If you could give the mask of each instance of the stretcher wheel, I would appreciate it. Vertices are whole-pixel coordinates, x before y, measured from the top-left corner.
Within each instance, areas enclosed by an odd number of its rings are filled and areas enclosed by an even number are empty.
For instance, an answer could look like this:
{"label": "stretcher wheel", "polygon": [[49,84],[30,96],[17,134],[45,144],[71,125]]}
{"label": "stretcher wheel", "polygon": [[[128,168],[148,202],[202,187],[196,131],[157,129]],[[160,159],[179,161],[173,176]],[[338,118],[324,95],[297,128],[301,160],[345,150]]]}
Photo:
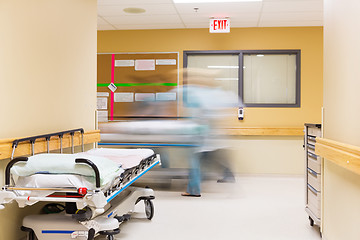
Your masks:
{"label": "stretcher wheel", "polygon": [[27,232],[28,232],[27,240],[35,240],[38,239],[34,237],[36,237],[34,232],[33,229],[22,226],[21,225],[21,230]]}
{"label": "stretcher wheel", "polygon": [[107,238],[107,240],[114,240],[114,236],[112,235],[108,235]]}
{"label": "stretcher wheel", "polygon": [[149,199],[145,199],[144,201],[145,207],[145,211],[147,219],[151,220],[153,218],[154,212],[154,206],[151,200]]}
{"label": "stretcher wheel", "polygon": [[36,237],[34,231],[30,231],[32,232],[29,232],[28,238],[29,237],[28,239],[30,240],[34,240],[38,238],[34,238]]}
{"label": "stretcher wheel", "polygon": [[314,226],[314,221],[309,215],[310,226]]}

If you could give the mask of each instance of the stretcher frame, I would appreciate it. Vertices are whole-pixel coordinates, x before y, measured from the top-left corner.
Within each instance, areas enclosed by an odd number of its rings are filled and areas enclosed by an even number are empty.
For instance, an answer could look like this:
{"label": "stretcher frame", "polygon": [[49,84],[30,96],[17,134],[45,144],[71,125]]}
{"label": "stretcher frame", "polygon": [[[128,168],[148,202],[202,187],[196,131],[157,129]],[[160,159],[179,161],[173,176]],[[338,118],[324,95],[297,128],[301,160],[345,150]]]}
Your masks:
{"label": "stretcher frame", "polygon": [[[113,235],[120,231],[118,225],[122,222],[128,219],[127,213],[132,211],[134,207],[139,201],[144,200],[147,219],[152,219],[154,208],[151,200],[155,198],[153,190],[149,188],[138,188],[130,187],[131,184],[155,166],[160,163],[160,155],[154,154],[142,160],[137,166],[127,169],[114,179],[112,184],[102,187],[100,185],[100,174],[98,169],[94,163],[87,159],[83,158],[74,159],[76,163],[89,165],[93,170],[95,174],[95,189],[88,190],[84,193],[80,192],[79,189],[58,187],[52,188],[27,188],[12,186],[10,168],[19,162],[25,162],[29,159],[26,157],[13,158],[16,148],[20,142],[30,141],[32,148],[32,155],[35,154],[34,147],[35,141],[40,138],[45,138],[47,142],[47,152],[49,152],[49,142],[51,137],[56,136],[60,137],[60,153],[63,153],[62,140],[64,134],[70,134],[72,139],[71,143],[71,152],[74,153],[74,144],[73,137],[75,132],[80,132],[82,139],[82,152],[84,149],[84,129],[76,129],[72,130],[14,140],[11,159],[5,170],[5,185],[0,193],[0,209],[4,208],[4,204],[16,201],[21,208],[43,201],[50,202],[64,202],[76,205],[76,209],[86,209],[86,213],[68,215],[60,218],[59,222],[63,225],[73,226],[75,230],[65,230],[66,236],[56,236],[56,239],[86,239],[90,240],[100,234],[107,235],[109,239],[113,239]],[[24,217],[22,230],[29,232],[29,240],[35,239],[35,235],[42,240],[47,240],[49,235],[43,236],[43,231],[36,230],[37,225],[32,223],[39,221],[45,223],[50,221],[43,215],[36,215]],[[52,192],[52,194],[42,197],[24,196],[17,194],[17,191],[43,191]],[[59,235],[62,230],[56,231]],[[59,220],[52,220],[55,222]]]}

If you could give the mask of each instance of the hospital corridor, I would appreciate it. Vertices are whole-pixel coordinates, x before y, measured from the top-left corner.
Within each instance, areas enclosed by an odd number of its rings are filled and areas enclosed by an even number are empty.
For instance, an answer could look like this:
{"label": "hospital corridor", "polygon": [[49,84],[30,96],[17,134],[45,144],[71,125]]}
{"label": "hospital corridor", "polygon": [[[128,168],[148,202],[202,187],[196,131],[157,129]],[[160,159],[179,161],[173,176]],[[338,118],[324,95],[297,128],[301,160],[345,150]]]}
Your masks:
{"label": "hospital corridor", "polygon": [[297,240],[316,240],[321,239],[318,228],[314,228],[309,225],[308,217],[304,211],[304,194],[303,187],[304,179],[300,177],[290,177],[286,176],[280,177],[258,176],[238,176],[235,183],[218,183],[210,181],[204,184],[204,193],[201,198],[179,198],[183,183],[174,181],[172,191],[166,190],[156,191],[156,213],[151,223],[144,219],[143,203],[136,207],[134,217],[129,223],[125,223],[117,239],[129,238],[134,239],[142,239],[150,236],[156,236],[156,239],[212,239],[240,239],[255,240],[259,239],[278,240],[290,239]]}
{"label": "hospital corridor", "polygon": [[57,0],[0,0],[0,240],[219,240],[360,240],[360,83],[359,79],[360,45],[360,0]]}

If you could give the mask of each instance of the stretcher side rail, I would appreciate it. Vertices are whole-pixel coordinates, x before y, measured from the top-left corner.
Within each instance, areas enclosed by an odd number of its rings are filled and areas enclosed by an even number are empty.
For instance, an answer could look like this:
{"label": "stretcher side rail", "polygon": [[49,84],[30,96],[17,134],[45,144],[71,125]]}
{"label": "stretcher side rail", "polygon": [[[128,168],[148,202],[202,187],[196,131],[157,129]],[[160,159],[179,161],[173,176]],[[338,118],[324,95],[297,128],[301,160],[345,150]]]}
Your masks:
{"label": "stretcher side rail", "polygon": [[98,169],[96,165],[91,161],[87,159],[83,158],[79,158],[75,159],[75,162],[78,163],[84,163],[88,165],[94,170],[95,176],[96,187],[97,189],[96,191],[100,191],[98,189],[100,189],[100,174]]}
{"label": "stretcher side rail", "polygon": [[[72,190],[75,188],[26,188],[28,189],[22,188],[10,187],[11,172],[10,174],[11,169],[16,163],[21,162],[27,162],[29,158],[25,157],[17,157],[9,162],[6,167],[5,174],[5,184],[4,189],[19,190],[31,190],[29,189],[38,190],[51,190],[63,192],[68,190]],[[99,191],[100,187],[100,174],[98,169],[96,165],[91,161],[87,159],[81,158],[77,158],[76,160],[75,158],[75,163],[84,163],[88,165],[94,170],[95,176],[95,185],[97,189],[96,191]]]}
{"label": "stretcher side rail", "polygon": [[14,140],[12,144],[12,152],[11,159],[13,159],[14,154],[17,147],[19,143],[28,141],[31,143],[32,147],[32,155],[36,154],[35,153],[34,149],[35,141],[38,139],[45,139],[47,142],[47,151],[49,154],[49,142],[51,137],[56,136],[60,138],[60,148],[61,154],[63,150],[62,143],[62,139],[65,134],[70,134],[72,139],[72,153],[74,153],[74,136],[75,132],[79,132],[81,133],[82,145],[82,151],[84,151],[84,129],[82,128],[77,128],[79,129],[75,129],[58,132],[54,133],[39,135],[23,138]]}
{"label": "stretcher side rail", "polygon": [[10,174],[11,176],[10,171],[12,166],[18,162],[22,161],[23,162],[27,162],[28,160],[28,158],[26,157],[19,157],[17,158],[16,158],[10,161],[7,165],[5,171],[5,188],[9,186],[10,184]]}
{"label": "stretcher side rail", "polygon": [[154,154],[142,160],[139,165],[125,170],[120,176],[117,183],[115,184],[103,194],[107,197],[107,200],[111,199],[119,193],[124,189],[129,186],[132,180],[143,173],[143,172],[147,171],[155,165],[156,165],[161,161],[154,162],[154,160],[156,160],[158,156],[157,154]]}

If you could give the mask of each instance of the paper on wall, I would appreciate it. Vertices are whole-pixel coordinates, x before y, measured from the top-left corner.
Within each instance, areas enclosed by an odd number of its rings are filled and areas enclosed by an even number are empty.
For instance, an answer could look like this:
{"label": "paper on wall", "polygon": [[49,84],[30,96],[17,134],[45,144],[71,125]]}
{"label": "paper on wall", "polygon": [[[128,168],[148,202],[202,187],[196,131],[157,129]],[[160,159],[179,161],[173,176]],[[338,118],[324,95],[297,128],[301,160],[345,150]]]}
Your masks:
{"label": "paper on wall", "polygon": [[107,92],[97,92],[97,97],[109,97],[110,94]]}
{"label": "paper on wall", "polygon": [[155,101],[155,94],[153,93],[135,93],[135,101]]}
{"label": "paper on wall", "polygon": [[108,99],[105,97],[98,97],[97,100],[97,109],[100,110],[107,110],[107,105]]}
{"label": "paper on wall", "polygon": [[134,66],[135,62],[134,60],[115,60],[115,67],[130,67]]}
{"label": "paper on wall", "polygon": [[114,102],[134,102],[134,93],[132,92],[122,92],[118,93],[114,93]]}
{"label": "paper on wall", "polygon": [[176,65],[176,59],[156,59],[156,65]]}
{"label": "paper on wall", "polygon": [[97,111],[97,114],[98,122],[108,122],[108,111]]}
{"label": "paper on wall", "polygon": [[156,93],[156,101],[176,101],[176,93],[174,92],[159,92],[161,93]]}
{"label": "paper on wall", "polygon": [[136,71],[151,70],[155,70],[155,61],[154,59],[151,59],[147,60],[135,60],[135,69]]}

